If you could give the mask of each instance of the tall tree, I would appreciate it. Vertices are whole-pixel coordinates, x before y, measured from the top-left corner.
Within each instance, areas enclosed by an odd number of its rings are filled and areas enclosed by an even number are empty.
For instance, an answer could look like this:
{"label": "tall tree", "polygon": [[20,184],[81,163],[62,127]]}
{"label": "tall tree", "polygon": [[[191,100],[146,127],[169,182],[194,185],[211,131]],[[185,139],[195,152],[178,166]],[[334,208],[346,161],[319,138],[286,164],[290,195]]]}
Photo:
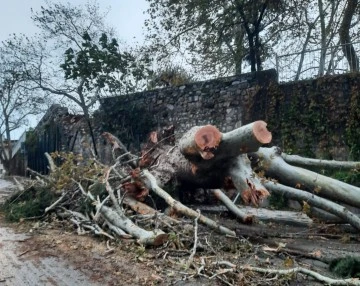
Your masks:
{"label": "tall tree", "polygon": [[[271,44],[269,36],[273,38],[276,33],[274,22],[286,23],[288,4],[281,1],[264,0],[260,1],[244,1],[240,0],[222,1],[218,0],[214,1],[192,0],[188,1],[180,0],[148,0],[150,7],[147,12],[149,17],[145,24],[148,28],[148,39],[153,41],[155,49],[163,52],[162,57],[167,56],[172,53],[180,51],[185,58],[190,57],[189,62],[194,66],[196,70],[218,75],[223,75],[233,73],[241,73],[244,65],[250,65],[252,71],[261,70],[263,62],[269,54]],[[267,31],[272,30],[271,36]]]}
{"label": "tall tree", "polygon": [[[294,76],[291,78],[297,80],[309,76],[321,76],[325,74],[331,74],[338,70],[344,70],[343,64],[344,54],[340,46],[339,30],[344,19],[347,1],[341,0],[334,1],[328,0],[304,0],[300,1],[291,1],[293,6],[291,10],[287,10],[291,13],[286,31],[281,32],[283,40],[273,49],[284,56],[278,57],[282,62],[280,65],[280,73],[283,68],[287,68],[283,72]],[[344,28],[345,34],[349,33],[353,43],[360,40],[359,17],[352,17],[351,23]],[[357,14],[358,9],[353,12]]]}
{"label": "tall tree", "polygon": [[95,141],[93,134],[90,117],[91,111],[98,99],[112,93],[120,94],[126,92],[134,92],[143,78],[147,61],[137,58],[130,52],[121,50],[117,40],[113,37],[114,31],[105,25],[105,14],[100,12],[99,6],[95,3],[88,3],[84,6],[74,6],[67,4],[47,2],[47,6],[42,6],[39,12],[33,12],[32,20],[39,27],[41,32],[39,37],[28,40],[22,36],[7,42],[8,46],[13,48],[14,57],[20,58],[32,81],[36,84],[37,88],[52,95],[54,99],[66,100],[67,105],[71,104],[82,111],[88,123],[90,133],[92,137],[95,154],[97,153]]}
{"label": "tall tree", "polygon": [[1,55],[0,56],[0,160],[9,174],[12,170],[13,144],[12,132],[27,124],[28,119],[30,115],[35,115],[41,113],[41,105],[44,101],[40,94],[30,88],[29,82],[26,74],[19,65],[10,58],[6,58],[6,51],[2,47],[0,50]]}
{"label": "tall tree", "polygon": [[344,14],[339,31],[340,41],[342,45],[342,49],[347,60],[349,64],[351,71],[359,71],[359,59],[357,55],[353,45],[351,41],[352,39],[350,35],[352,20],[354,16],[357,12],[358,4],[358,0],[347,0],[347,4],[345,9]]}

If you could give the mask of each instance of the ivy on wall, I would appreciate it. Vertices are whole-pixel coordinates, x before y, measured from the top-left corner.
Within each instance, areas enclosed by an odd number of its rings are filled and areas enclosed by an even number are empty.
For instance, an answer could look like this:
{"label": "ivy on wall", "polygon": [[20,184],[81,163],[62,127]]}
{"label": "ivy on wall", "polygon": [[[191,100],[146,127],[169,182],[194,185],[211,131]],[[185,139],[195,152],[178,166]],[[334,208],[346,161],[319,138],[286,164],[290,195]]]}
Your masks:
{"label": "ivy on wall", "polygon": [[109,132],[120,138],[122,142],[132,149],[132,148],[139,149],[141,143],[145,142],[150,131],[152,131],[156,125],[153,114],[143,105],[137,105],[133,103],[129,104],[116,104],[117,100],[121,100],[121,96],[118,99],[114,100],[114,104],[110,106],[103,105],[95,116],[95,121],[100,122],[102,131]]}
{"label": "ivy on wall", "polygon": [[[243,91],[238,99],[241,110],[241,124],[246,124],[256,120],[265,120],[268,124],[268,128],[273,134],[273,144],[280,146],[286,153],[294,153],[305,156],[329,159],[344,159],[360,160],[360,100],[359,96],[360,84],[360,74],[353,74],[328,76],[313,80],[302,81],[283,84],[278,84],[274,78],[265,82],[259,79],[255,80],[248,88]],[[161,123],[149,106],[147,98],[147,92],[138,94],[134,98],[123,97],[114,98],[106,104],[102,104],[100,115],[96,121],[101,122],[102,131],[108,131],[119,137],[124,143],[131,144],[136,147],[145,140],[148,133]],[[204,119],[199,117],[205,115],[198,113],[186,119],[186,124],[191,126]],[[215,84],[211,85],[221,90],[223,83],[219,86]],[[233,126],[234,122],[230,121],[225,123]]]}
{"label": "ivy on wall", "polygon": [[247,109],[244,113],[244,124],[256,120],[265,120],[268,124],[268,128],[273,134],[273,144],[280,146],[286,153],[296,153],[300,155],[311,157],[320,157],[326,159],[341,158],[345,159],[360,160],[360,74],[323,77],[319,79],[283,84],[273,82],[248,99],[252,104],[245,104]]}
{"label": "ivy on wall", "polygon": [[353,160],[360,161],[360,81],[356,81],[357,85],[352,87],[351,92],[350,106],[349,113],[349,119],[346,126],[346,140],[350,148],[350,155]]}

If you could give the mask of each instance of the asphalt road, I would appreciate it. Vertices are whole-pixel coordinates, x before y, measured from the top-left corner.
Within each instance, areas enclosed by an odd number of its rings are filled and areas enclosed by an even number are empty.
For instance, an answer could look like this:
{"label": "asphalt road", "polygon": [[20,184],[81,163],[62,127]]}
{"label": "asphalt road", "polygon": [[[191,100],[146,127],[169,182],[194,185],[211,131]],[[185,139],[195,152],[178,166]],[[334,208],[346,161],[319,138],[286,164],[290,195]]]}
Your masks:
{"label": "asphalt road", "polygon": [[[96,285],[93,281],[89,281],[88,277],[80,271],[75,269],[64,260],[57,257],[48,257],[32,256],[29,258],[28,254],[35,249],[26,249],[26,241],[32,236],[22,233],[15,233],[13,229],[3,226],[0,221],[0,286],[23,286],[21,285],[38,286],[47,285],[52,286],[56,285],[60,286],[64,285]],[[7,180],[0,179],[0,202],[4,200],[13,190],[13,184]]]}

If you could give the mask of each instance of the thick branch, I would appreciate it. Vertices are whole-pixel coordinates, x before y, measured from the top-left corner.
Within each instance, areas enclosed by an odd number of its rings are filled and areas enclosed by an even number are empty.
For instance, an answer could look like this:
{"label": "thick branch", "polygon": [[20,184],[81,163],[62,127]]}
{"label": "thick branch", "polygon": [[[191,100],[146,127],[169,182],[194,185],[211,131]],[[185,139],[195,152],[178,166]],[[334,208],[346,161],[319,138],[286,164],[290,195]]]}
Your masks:
{"label": "thick branch", "polygon": [[124,214],[120,214],[116,212],[110,208],[106,206],[101,205],[97,205],[100,209],[101,214],[103,215],[108,222],[130,234],[139,239],[139,242],[146,245],[161,245],[167,241],[168,235],[164,233],[160,230],[150,231],[145,230],[136,225],[128,218]]}
{"label": "thick branch", "polygon": [[181,153],[190,158],[200,156],[205,160],[209,160],[213,158],[216,160],[227,158],[235,157],[240,154],[257,151],[259,147],[270,142],[272,138],[271,133],[266,128],[267,124],[263,121],[257,121],[250,124],[246,125],[227,133],[222,133],[213,126],[209,125],[200,127],[196,126],[189,130],[179,141],[179,146]]}
{"label": "thick branch", "polygon": [[[148,180],[148,187],[155,193],[166,201],[166,203],[177,211],[191,218],[195,219],[199,215],[196,211],[189,208],[184,205],[180,202],[173,199],[171,196],[158,186],[156,179],[149,171],[145,170],[143,172],[144,177]],[[220,225],[216,222],[200,214],[199,218],[199,222],[200,222],[221,233],[233,236],[237,235],[235,232],[225,227]]]}
{"label": "thick branch", "polygon": [[278,178],[280,182],[289,186],[303,188],[317,194],[317,195],[348,204],[355,207],[360,208],[360,188],[345,183],[325,176],[299,167],[295,167],[288,164],[282,159],[279,149],[276,147],[271,148],[261,148],[255,155],[260,161],[260,167],[271,177]]}
{"label": "thick branch", "polygon": [[309,204],[324,210],[337,216],[345,220],[349,223],[355,228],[360,230],[360,218],[354,214],[344,207],[340,205],[328,200],[307,192],[297,189],[285,186],[274,182],[268,181],[263,184],[271,191],[280,194],[285,194],[286,197],[307,202]]}
{"label": "thick branch", "polygon": [[247,265],[245,266],[240,266],[240,269],[244,271],[250,271],[262,273],[273,274],[284,275],[288,275],[298,273],[302,273],[310,276],[321,282],[325,283],[327,285],[343,285],[350,286],[354,285],[356,286],[360,285],[360,283],[359,279],[355,278],[341,279],[335,279],[328,277],[322,275],[316,272],[302,267],[298,267],[290,269],[273,269],[254,267]]}
{"label": "thick branch", "polygon": [[296,155],[290,155],[283,153],[281,155],[285,162],[301,167],[319,169],[356,169],[360,170],[360,162],[346,161],[325,160],[308,158],[303,157]]}

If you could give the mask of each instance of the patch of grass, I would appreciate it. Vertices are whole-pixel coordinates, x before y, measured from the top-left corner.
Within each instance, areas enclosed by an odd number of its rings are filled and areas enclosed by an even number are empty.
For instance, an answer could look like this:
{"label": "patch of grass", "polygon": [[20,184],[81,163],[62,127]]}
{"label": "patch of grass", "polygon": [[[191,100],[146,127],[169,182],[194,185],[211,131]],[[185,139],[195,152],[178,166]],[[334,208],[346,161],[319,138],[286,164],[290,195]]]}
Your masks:
{"label": "patch of grass", "polygon": [[353,170],[351,171],[338,171],[331,174],[329,175],[333,178],[344,182],[355,186],[360,187],[360,170]]}
{"label": "patch of grass", "polygon": [[360,258],[356,258],[351,256],[347,256],[347,257],[335,259],[330,263],[329,268],[332,272],[340,277],[345,278],[360,278]]}
{"label": "patch of grass", "polygon": [[40,216],[44,214],[45,208],[49,206],[57,199],[57,195],[50,191],[50,189],[45,187],[32,187],[27,190],[22,192],[17,192],[7,199],[2,207],[6,220],[12,222],[17,222],[22,219]]}

